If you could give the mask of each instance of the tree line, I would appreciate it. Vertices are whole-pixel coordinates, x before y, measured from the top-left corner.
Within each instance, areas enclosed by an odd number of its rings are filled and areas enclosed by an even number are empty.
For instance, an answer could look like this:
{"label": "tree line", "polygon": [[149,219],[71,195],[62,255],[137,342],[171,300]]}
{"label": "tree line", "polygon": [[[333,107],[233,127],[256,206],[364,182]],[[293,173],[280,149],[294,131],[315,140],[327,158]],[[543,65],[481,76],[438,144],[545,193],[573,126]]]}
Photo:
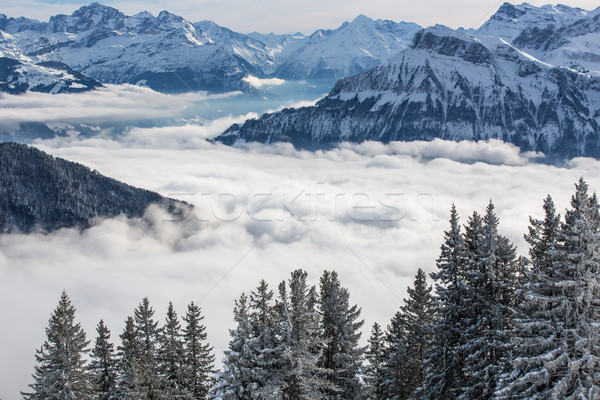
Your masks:
{"label": "tree line", "polygon": [[46,332],[47,339],[36,353],[36,364],[30,391],[22,393],[24,400],[56,399],[99,400],[182,399],[189,400],[206,398],[213,381],[214,369],[213,349],[208,343],[200,307],[191,302],[183,319],[185,324],[182,329],[178,316],[171,302],[168,307],[164,324],[161,328],[154,318],[155,311],[150,305],[148,298],[144,298],[134,311],[134,316],[126,318],[124,330],[120,336],[121,343],[116,350],[110,339],[111,333],[102,320],[97,325],[97,335],[94,346],[90,349],[86,334],[79,323],[75,323],[75,309],[66,293],[62,292],[58,305],[51,315]]}
{"label": "tree line", "polygon": [[220,371],[214,371],[214,357],[206,339],[200,308],[190,303],[183,330],[171,303],[163,327],[159,329],[146,298],[127,321],[116,354],[103,321],[98,324],[96,342],[87,361],[88,343],[80,326],[74,322],[74,309],[64,292],[46,330],[48,338],[36,355],[37,363],[30,393],[23,393],[26,399],[299,399],[445,400],[450,399],[600,399],[600,208],[596,194],[590,194],[585,180],[580,179],[564,217],[557,213],[550,195],[543,202],[544,219],[532,218],[525,238],[529,246],[529,257],[518,257],[514,245],[498,232],[499,221],[491,201],[482,215],[474,212],[462,226],[455,206],[451,208],[450,219],[434,272],[428,278],[420,268],[404,302],[385,328],[375,322],[366,346],[361,346],[361,309],[351,304],[348,290],[343,287],[336,271],[323,271],[318,287],[309,285],[306,272],[298,268],[273,291],[263,279],[250,295],[243,294],[235,301],[234,325]]}

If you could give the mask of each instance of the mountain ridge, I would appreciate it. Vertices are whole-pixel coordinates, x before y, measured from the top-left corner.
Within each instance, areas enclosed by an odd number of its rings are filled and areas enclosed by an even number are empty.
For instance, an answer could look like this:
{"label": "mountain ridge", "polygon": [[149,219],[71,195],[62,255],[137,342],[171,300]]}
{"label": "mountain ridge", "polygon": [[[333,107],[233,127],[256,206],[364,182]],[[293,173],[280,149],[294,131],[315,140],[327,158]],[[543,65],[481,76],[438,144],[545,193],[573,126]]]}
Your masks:
{"label": "mountain ridge", "polygon": [[163,197],[154,192],[133,187],[102,175],[80,164],[53,157],[33,147],[14,143],[0,143],[0,233],[19,231],[25,233],[40,230],[48,232],[65,227],[89,227],[93,220],[100,217],[113,217],[123,214],[130,218],[141,218],[149,204],[158,204],[174,215],[185,213],[186,209],[192,209],[188,204]]}
{"label": "mountain ridge", "polygon": [[425,29],[416,34],[410,47],[389,62],[361,74],[338,81],[330,93],[313,107],[285,110],[232,126],[214,140],[230,145],[239,141],[271,143],[279,141],[290,142],[299,147],[317,148],[331,146],[344,141],[357,142],[372,140],[387,142],[397,140],[430,140],[437,138],[452,140],[483,140],[493,138],[516,144],[523,150],[544,152],[549,158],[569,158],[579,156],[600,157],[600,78],[560,66],[553,66],[535,58],[504,40],[483,35],[479,37],[469,32],[438,26]]}
{"label": "mountain ridge", "polygon": [[[252,91],[253,87],[243,80],[249,75],[261,78],[273,77],[306,80],[327,78],[336,79],[360,72],[386,61],[406,46],[420,27],[415,24],[376,20],[361,16],[333,30],[318,30],[310,36],[294,34],[287,35],[241,34],[210,21],[190,22],[180,16],[162,10],[156,17],[147,11],[129,16],[112,7],[92,3],[77,10],[70,15],[61,14],[50,17],[48,23],[24,18],[10,18],[0,13],[0,29],[9,35],[0,43],[0,55],[14,56],[15,49],[19,51],[18,58],[33,63],[48,61],[62,62],[78,72],[103,83],[121,84],[127,83],[144,85],[163,92],[178,92],[206,90],[215,92],[237,90]],[[356,43],[353,37],[360,34],[362,38]],[[359,42],[359,49],[353,50]]]}

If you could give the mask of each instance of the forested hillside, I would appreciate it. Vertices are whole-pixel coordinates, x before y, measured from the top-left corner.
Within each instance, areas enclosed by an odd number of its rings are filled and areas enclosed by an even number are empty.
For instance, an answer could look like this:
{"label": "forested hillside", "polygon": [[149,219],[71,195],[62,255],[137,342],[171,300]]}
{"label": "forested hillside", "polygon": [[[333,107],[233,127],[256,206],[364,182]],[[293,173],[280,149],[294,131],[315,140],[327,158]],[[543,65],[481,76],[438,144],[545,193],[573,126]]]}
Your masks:
{"label": "forested hillside", "polygon": [[0,143],[0,232],[9,232],[17,229],[23,232],[29,232],[35,229],[50,231],[64,227],[79,226],[86,228],[95,217],[112,217],[122,214],[132,217],[141,217],[148,206],[153,203],[161,204],[172,212],[177,212],[178,207],[187,205],[165,198],[154,192],[138,189],[102,175],[82,165],[62,159],[53,157],[32,147],[13,143]]}

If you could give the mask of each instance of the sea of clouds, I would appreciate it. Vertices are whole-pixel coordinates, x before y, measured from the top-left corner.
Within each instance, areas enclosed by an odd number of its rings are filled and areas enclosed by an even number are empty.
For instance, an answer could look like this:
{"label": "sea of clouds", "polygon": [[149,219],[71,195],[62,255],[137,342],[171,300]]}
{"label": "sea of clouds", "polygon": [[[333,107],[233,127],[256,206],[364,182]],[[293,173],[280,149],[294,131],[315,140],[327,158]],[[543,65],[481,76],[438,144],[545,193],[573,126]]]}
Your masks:
{"label": "sea of clouds", "polygon": [[[145,223],[123,217],[101,220],[85,231],[63,229],[50,234],[0,235],[0,311],[4,329],[0,330],[0,351],[0,399],[12,400],[31,382],[35,351],[45,339],[44,327],[64,288],[77,308],[77,317],[92,340],[95,336],[95,326],[102,317],[111,331],[116,345],[125,321],[143,297],[148,296],[156,311],[156,318],[163,321],[168,302],[172,300],[180,315],[191,300],[202,305],[209,338],[220,360],[228,342],[234,300],[244,291],[252,291],[260,279],[266,279],[273,289],[296,268],[306,269],[315,285],[323,269],[336,269],[365,320],[363,339],[368,337],[370,326],[375,320],[385,326],[402,302],[418,268],[433,272],[452,202],[456,204],[463,223],[473,211],[483,212],[492,198],[500,220],[500,231],[518,246],[519,255],[528,253],[522,236],[528,227],[528,215],[542,216],[542,199],[550,192],[563,213],[579,176],[585,176],[592,190],[600,188],[599,161],[578,158],[560,167],[536,163],[536,154],[520,152],[516,147],[499,142],[432,142],[343,144],[329,151],[300,151],[287,144],[228,147],[207,141],[246,116],[231,116],[200,125],[190,123],[175,127],[133,128],[118,140],[102,135],[90,139],[64,138],[35,142],[36,147],[53,155],[75,161],[121,181],[194,204],[196,209],[179,222],[155,207],[148,209]],[[177,96],[156,95],[148,108],[175,112],[186,103]],[[67,97],[71,116],[81,116],[92,106],[106,115],[117,112],[106,102],[106,108]],[[30,114],[48,99],[42,96],[15,107],[13,121]],[[126,95],[114,108],[123,108],[130,100]],[[142,112],[132,105],[130,113]]]}

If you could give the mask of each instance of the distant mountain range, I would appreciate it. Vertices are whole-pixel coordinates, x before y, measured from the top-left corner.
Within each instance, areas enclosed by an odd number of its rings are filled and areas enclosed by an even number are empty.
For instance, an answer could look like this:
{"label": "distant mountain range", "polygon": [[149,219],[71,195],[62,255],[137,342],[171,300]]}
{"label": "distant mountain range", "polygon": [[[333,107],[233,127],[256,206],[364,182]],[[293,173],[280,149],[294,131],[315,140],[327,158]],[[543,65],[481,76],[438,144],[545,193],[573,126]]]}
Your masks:
{"label": "distant mountain range", "polygon": [[73,70],[65,64],[58,62],[50,61],[35,63],[25,60],[20,60],[4,57],[0,57],[0,92],[5,92],[11,94],[19,94],[28,91],[48,93],[77,93],[92,90],[102,86],[101,83]]}
{"label": "distant mountain range", "polygon": [[[252,33],[248,35],[234,32],[209,21],[193,23],[166,11],[155,16],[145,11],[130,17],[114,8],[94,3],[79,9],[71,15],[55,15],[46,23],[25,18],[10,18],[0,13],[0,56],[17,61],[32,70],[41,63],[60,63],[85,76],[102,83],[127,83],[143,85],[162,92],[253,90],[243,78],[251,75],[260,78],[276,77],[295,80],[338,79],[365,71],[388,60],[408,45],[420,27],[413,23],[400,23],[370,19],[362,15],[334,30],[319,30],[309,36],[298,33],[283,35]],[[0,90],[16,92],[26,85],[22,72],[18,80],[7,67],[0,65],[0,76],[13,77],[7,81],[4,77]],[[56,85],[51,88],[46,79],[47,92],[68,91],[67,85]],[[41,86],[28,82],[30,89],[42,90]],[[36,71],[34,81],[42,80]],[[96,87],[92,83],[87,89]]]}
{"label": "distant mountain range", "polygon": [[[0,16],[0,91],[15,93],[32,90],[54,93],[90,90],[104,83],[134,83],[165,92],[251,90],[248,75],[263,78],[277,77],[296,80],[341,79],[327,96],[312,107],[285,110],[232,126],[215,140],[228,144],[251,141],[267,143],[286,141],[302,147],[315,148],[334,145],[341,142],[444,139],[453,140],[481,140],[496,138],[515,144],[522,149],[543,152],[550,158],[585,156],[600,157],[600,8],[590,11],[562,5],[535,7],[525,3],[521,5],[503,4],[493,16],[478,29],[454,30],[441,26],[422,29],[413,23],[372,20],[362,15],[334,30],[319,30],[311,35],[240,34],[208,21],[192,23],[165,10],[155,17],[145,11],[130,17],[113,8],[94,3],[68,15],[56,15],[47,22]],[[40,127],[32,126],[27,128],[37,135]]]}
{"label": "distant mountain range", "polygon": [[79,164],[54,157],[32,147],[13,143],[0,143],[0,233],[16,231],[30,232],[36,229],[50,231],[65,227],[87,227],[95,217],[112,217],[123,214],[129,217],[141,217],[148,206],[155,202],[174,214],[184,211],[188,204],[165,198],[154,192],[135,188],[102,175]]}
{"label": "distant mountain range", "polygon": [[527,4],[516,6],[506,3],[478,30],[454,30],[440,26],[425,29],[416,34],[410,46],[385,64],[358,75],[339,80],[329,95],[312,107],[285,110],[232,126],[215,140],[228,144],[244,141],[272,142],[287,141],[297,146],[312,148],[333,145],[343,141],[358,142],[368,140],[387,142],[395,140],[429,140],[435,138],[451,140],[480,140],[495,138],[515,144],[524,150],[542,151],[551,158],[568,158],[578,156],[600,157],[600,8],[590,12],[565,6],[534,7]]}

